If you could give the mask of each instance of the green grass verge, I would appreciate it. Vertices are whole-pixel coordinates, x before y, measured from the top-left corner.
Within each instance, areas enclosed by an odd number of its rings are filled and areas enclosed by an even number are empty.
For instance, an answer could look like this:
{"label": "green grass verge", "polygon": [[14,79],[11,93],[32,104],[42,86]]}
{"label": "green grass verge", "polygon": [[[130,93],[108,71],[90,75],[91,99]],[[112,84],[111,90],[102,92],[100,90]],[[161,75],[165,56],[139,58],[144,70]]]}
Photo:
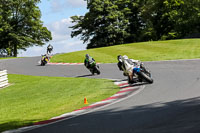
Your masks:
{"label": "green grass verge", "polygon": [[79,62],[83,62],[86,53],[89,53],[97,62],[104,63],[113,63],[117,62],[117,55],[121,54],[122,55],[126,55],[130,57],[131,58],[137,59],[143,61],[155,61],[166,60],[183,59],[187,59],[200,58],[200,39],[184,39],[180,40],[160,41],[145,42],[128,44],[114,46],[101,48],[92,49],[81,51],[69,53],[64,54],[56,55],[51,59],[51,62],[70,62],[74,63]]}
{"label": "green grass verge", "polygon": [[76,78],[52,77],[27,76],[23,75],[17,75],[9,74],[9,81],[12,85],[6,88],[0,90],[0,132],[10,129],[17,128],[22,126],[26,126],[38,121],[47,120],[53,117],[60,115],[64,113],[74,111],[72,110],[78,109],[84,106],[84,97],[86,97],[89,104],[99,101],[108,97],[114,94],[119,91],[119,87],[114,85],[112,81],[101,79]]}
{"label": "green grass verge", "polygon": [[24,58],[22,57],[2,57],[4,58],[0,58],[0,60],[7,59],[11,59],[20,58]]}

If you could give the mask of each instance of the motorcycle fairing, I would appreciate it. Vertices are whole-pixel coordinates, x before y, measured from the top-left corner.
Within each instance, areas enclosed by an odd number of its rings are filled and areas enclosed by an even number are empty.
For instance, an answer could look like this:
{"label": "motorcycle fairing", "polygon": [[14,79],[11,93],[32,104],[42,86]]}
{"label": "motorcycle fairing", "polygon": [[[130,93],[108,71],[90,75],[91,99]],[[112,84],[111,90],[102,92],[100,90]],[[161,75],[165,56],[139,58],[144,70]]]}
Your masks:
{"label": "motorcycle fairing", "polygon": [[134,69],[133,67],[133,72],[137,73],[140,72],[140,68],[135,67]]}

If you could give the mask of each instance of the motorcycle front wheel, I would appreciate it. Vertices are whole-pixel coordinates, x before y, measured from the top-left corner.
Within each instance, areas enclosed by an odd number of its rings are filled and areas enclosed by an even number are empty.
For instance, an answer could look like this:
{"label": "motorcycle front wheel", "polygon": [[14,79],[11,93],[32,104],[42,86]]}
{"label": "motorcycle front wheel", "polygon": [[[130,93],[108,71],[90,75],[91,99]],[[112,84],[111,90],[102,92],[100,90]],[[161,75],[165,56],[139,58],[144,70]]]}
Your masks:
{"label": "motorcycle front wheel", "polygon": [[153,79],[144,73],[142,72],[138,72],[138,75],[143,79],[149,83],[152,84],[153,83]]}
{"label": "motorcycle front wheel", "polygon": [[41,62],[41,66],[44,66],[44,62],[42,60]]}
{"label": "motorcycle front wheel", "polygon": [[98,66],[95,66],[96,72],[99,76],[100,73],[100,71],[98,67]]}

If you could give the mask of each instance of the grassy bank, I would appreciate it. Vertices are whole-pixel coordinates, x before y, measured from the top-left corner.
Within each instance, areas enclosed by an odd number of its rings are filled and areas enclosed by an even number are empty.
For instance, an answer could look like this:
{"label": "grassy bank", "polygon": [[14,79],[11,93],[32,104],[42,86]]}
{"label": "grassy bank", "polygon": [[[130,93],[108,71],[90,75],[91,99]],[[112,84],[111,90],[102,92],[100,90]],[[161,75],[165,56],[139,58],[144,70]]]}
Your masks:
{"label": "grassy bank", "polygon": [[22,57],[0,57],[0,60],[7,59],[11,59],[20,58],[24,58]]}
{"label": "grassy bank", "polygon": [[143,61],[155,61],[166,60],[183,59],[187,59],[200,58],[200,39],[183,39],[181,40],[160,41],[150,42],[136,43],[120,45],[108,47],[93,49],[69,53],[64,54],[56,55],[52,58],[51,62],[83,62],[85,54],[88,53],[93,56],[96,60],[97,62],[106,63],[113,63],[117,62],[116,56],[120,54],[129,56],[131,58],[137,59]]}
{"label": "grassy bank", "polygon": [[29,125],[35,122],[46,120],[64,113],[74,111],[72,110],[78,109],[84,106],[83,101],[85,96],[88,100],[89,104],[99,101],[108,97],[116,93],[120,89],[114,85],[112,81],[101,79],[74,78],[52,77],[27,76],[23,75],[15,75],[11,74],[9,77],[9,81],[12,85],[6,88],[0,90],[0,132],[2,131],[19,127],[26,125]]}

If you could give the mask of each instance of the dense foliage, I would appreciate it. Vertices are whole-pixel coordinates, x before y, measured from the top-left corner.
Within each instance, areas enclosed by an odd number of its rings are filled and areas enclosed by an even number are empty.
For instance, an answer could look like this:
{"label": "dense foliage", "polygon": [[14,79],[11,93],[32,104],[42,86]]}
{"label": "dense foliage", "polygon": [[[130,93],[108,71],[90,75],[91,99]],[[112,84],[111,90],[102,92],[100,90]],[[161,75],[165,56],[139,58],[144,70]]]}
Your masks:
{"label": "dense foliage", "polygon": [[200,0],[137,0],[87,0],[87,6],[88,12],[83,16],[71,16],[73,24],[71,36],[73,37],[80,36],[81,40],[85,43],[87,43],[87,48],[101,47],[126,43],[154,40],[162,40],[183,38],[192,37],[200,37]]}
{"label": "dense foliage", "polygon": [[0,0],[0,46],[1,52],[5,53],[12,56],[17,56],[17,51],[18,49],[27,50],[25,49],[34,45],[44,45],[44,42],[46,42],[52,39],[51,34],[51,32],[45,27],[43,27],[43,23],[40,19],[41,17],[41,13],[37,5],[40,1],[41,0]]}

